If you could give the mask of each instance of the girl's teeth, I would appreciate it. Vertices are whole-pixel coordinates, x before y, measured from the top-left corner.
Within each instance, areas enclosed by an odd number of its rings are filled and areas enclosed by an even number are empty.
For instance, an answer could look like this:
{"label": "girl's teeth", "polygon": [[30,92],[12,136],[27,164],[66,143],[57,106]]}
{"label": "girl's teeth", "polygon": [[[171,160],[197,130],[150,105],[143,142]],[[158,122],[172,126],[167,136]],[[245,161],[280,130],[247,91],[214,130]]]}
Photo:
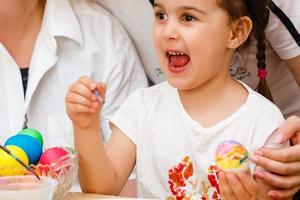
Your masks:
{"label": "girl's teeth", "polygon": [[184,55],[184,53],[178,52],[168,52],[169,55]]}

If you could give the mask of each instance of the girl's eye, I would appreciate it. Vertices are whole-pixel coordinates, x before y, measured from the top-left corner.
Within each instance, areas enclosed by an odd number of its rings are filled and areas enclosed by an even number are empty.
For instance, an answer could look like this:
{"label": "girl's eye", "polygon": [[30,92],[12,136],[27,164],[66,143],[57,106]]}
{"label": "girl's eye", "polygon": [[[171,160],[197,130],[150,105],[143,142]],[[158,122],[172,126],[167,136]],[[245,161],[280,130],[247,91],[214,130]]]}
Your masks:
{"label": "girl's eye", "polygon": [[191,15],[187,14],[186,13],[183,17],[183,21],[189,22],[195,20],[196,18]]}
{"label": "girl's eye", "polygon": [[158,20],[166,20],[167,19],[167,15],[163,12],[157,12],[156,11],[155,16]]}

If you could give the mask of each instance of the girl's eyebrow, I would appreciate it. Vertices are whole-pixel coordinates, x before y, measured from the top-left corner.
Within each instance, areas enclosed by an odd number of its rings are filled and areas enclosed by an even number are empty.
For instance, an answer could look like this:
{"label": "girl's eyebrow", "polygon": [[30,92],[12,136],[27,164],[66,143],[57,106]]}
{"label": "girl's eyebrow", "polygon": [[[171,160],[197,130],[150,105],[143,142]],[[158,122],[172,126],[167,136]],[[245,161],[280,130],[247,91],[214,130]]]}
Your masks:
{"label": "girl's eyebrow", "polygon": [[184,6],[179,9],[186,10],[192,10],[198,12],[202,14],[207,15],[207,14],[208,13],[203,10],[193,7],[188,6]]}
{"label": "girl's eyebrow", "polygon": [[[178,8],[180,9],[178,10],[193,10],[200,13],[204,15],[208,15],[206,14],[208,13],[203,10],[190,6],[182,6]],[[154,7],[153,5],[154,8],[157,7],[163,8],[164,6],[158,3],[154,3]]]}
{"label": "girl's eyebrow", "polygon": [[154,3],[153,8],[158,7],[163,8],[163,5],[162,5],[158,3]]}

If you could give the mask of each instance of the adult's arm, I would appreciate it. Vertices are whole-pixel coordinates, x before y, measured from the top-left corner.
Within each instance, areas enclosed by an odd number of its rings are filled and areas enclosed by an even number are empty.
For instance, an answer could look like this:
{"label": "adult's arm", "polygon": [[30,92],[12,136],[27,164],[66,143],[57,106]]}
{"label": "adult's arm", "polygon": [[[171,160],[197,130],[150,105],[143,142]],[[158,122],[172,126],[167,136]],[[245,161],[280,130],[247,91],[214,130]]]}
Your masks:
{"label": "adult's arm", "polygon": [[255,174],[256,177],[261,179],[267,183],[276,187],[283,188],[280,190],[271,190],[268,195],[280,199],[285,199],[291,197],[299,190],[300,186],[300,117],[292,116],[286,120],[282,126],[278,129],[276,133],[277,137],[276,142],[281,143],[288,142],[286,141],[290,140],[293,146],[281,149],[274,149],[262,148],[256,151],[255,155],[251,156],[252,161],[253,161],[258,165],[268,170],[270,172],[260,171],[256,171]]}
{"label": "adult's arm", "polygon": [[[286,60],[286,62],[288,66],[296,81],[300,89],[300,55],[296,57],[291,59]],[[300,102],[299,103],[300,105]]]}

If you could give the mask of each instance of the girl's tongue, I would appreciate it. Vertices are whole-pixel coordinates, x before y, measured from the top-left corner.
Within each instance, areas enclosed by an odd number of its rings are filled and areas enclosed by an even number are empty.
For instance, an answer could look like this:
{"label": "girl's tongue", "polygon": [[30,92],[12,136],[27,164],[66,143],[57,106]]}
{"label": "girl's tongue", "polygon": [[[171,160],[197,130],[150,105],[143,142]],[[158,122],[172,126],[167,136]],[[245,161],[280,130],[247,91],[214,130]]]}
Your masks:
{"label": "girl's tongue", "polygon": [[171,54],[170,59],[171,64],[175,66],[176,67],[182,67],[186,65],[189,61],[190,60],[189,56],[185,55],[172,55]]}

